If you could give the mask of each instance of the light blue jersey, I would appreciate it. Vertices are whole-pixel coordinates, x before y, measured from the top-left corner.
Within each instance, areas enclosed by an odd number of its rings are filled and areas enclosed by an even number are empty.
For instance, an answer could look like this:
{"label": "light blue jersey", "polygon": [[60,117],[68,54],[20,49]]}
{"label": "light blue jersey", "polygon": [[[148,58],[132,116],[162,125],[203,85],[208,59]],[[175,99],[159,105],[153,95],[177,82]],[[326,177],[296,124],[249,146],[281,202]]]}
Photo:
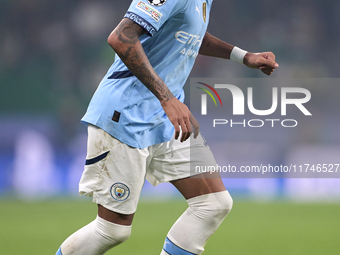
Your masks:
{"label": "light blue jersey", "polygon": [[[134,0],[125,16],[138,24],[149,32],[139,38],[149,60],[156,72],[169,88],[173,95],[183,102],[184,98],[183,87],[192,69],[207,28],[212,0]],[[101,82],[90,103],[87,111],[82,121],[99,127],[129,146],[141,148],[171,140],[175,129],[163,110],[159,101],[128,69],[117,55],[114,62]]]}

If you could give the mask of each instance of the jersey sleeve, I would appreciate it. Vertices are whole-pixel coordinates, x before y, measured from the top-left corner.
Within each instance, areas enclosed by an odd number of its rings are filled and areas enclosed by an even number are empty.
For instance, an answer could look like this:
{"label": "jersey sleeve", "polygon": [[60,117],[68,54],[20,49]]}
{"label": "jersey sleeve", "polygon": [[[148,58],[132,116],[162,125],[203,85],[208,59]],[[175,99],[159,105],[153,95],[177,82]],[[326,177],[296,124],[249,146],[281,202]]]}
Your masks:
{"label": "jersey sleeve", "polygon": [[184,10],[188,2],[187,0],[133,0],[127,12],[124,17],[129,19],[140,25],[142,27],[152,36],[156,33],[165,22],[172,16]]}

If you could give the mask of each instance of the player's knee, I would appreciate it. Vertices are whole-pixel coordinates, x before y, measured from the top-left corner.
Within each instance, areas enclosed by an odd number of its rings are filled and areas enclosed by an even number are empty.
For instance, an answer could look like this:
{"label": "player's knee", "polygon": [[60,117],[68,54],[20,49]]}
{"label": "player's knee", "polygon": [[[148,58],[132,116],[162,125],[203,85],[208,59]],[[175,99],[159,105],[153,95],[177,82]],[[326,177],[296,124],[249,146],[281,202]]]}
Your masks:
{"label": "player's knee", "polygon": [[107,221],[99,217],[97,217],[96,222],[96,229],[101,236],[116,245],[124,242],[130,237],[131,233],[131,226],[126,226],[113,223]]}
{"label": "player's knee", "polygon": [[219,209],[216,211],[222,211],[222,215],[223,213],[225,216],[231,211],[233,204],[233,200],[231,196],[228,191],[224,191],[226,192],[221,192],[218,197],[217,209]]}
{"label": "player's knee", "polygon": [[233,203],[233,200],[228,191],[221,191],[223,192],[212,193],[192,198],[188,200],[189,207],[189,211],[198,218],[200,218],[206,221],[212,221],[221,222],[227,215],[231,211]]}
{"label": "player's knee", "polygon": [[122,233],[124,234],[119,234],[119,236],[115,236],[115,240],[119,243],[122,243],[129,239],[129,238],[131,234],[132,233]]}
{"label": "player's knee", "polygon": [[228,191],[222,191],[224,192],[220,192],[211,194],[212,198],[213,197],[210,201],[210,206],[209,211],[210,219],[211,223],[220,224],[229,213],[231,211],[233,203],[233,200]]}
{"label": "player's knee", "polygon": [[131,228],[129,228],[124,231],[118,232],[112,232],[110,236],[110,237],[113,241],[115,243],[119,244],[124,242],[129,239],[129,238],[131,234]]}

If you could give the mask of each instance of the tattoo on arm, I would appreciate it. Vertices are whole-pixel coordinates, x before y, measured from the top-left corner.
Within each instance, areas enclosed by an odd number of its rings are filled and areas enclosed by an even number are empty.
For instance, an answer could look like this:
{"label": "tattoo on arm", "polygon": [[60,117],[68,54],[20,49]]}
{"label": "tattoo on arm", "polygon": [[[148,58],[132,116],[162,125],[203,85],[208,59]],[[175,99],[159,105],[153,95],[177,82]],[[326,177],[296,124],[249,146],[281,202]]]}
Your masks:
{"label": "tattoo on arm", "polygon": [[115,50],[125,64],[129,69],[160,101],[167,101],[174,97],[169,89],[156,73],[152,67],[147,57],[139,40],[139,37],[147,32],[143,28],[134,22],[128,19],[124,19],[118,26],[115,31],[118,39],[122,44],[123,46]]}
{"label": "tattoo on arm", "polygon": [[123,19],[122,21],[117,28],[117,30],[116,32],[120,41],[127,44],[134,44],[138,41],[140,36],[144,34],[145,34],[146,31],[140,26],[136,23],[128,19]]}

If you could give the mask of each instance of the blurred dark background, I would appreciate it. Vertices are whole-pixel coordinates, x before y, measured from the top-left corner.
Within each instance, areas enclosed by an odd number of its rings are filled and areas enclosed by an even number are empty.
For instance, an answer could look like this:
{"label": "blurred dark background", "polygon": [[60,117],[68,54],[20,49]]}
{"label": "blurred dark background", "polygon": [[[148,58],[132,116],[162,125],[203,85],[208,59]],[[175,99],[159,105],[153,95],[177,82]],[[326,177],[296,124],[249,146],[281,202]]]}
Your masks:
{"label": "blurred dark background", "polygon": [[[100,0],[96,1],[85,0],[61,1],[43,0],[0,0],[0,193],[5,196],[9,195],[33,197],[37,195],[63,195],[76,194],[77,184],[82,170],[86,149],[86,128],[80,123],[80,119],[85,112],[88,103],[99,82],[113,61],[114,53],[106,41],[107,37],[123,17],[131,1]],[[276,55],[280,67],[272,77],[276,78],[339,78],[338,58],[340,54],[340,2],[328,0],[256,0],[228,1],[214,0],[208,31],[214,35],[232,44],[252,52],[263,51],[273,51]],[[219,78],[264,77],[258,70],[250,70],[238,64],[199,56],[190,77]],[[240,182],[241,187],[251,195],[253,184],[249,185]],[[282,187],[274,180],[267,180],[277,196],[275,187]]]}

